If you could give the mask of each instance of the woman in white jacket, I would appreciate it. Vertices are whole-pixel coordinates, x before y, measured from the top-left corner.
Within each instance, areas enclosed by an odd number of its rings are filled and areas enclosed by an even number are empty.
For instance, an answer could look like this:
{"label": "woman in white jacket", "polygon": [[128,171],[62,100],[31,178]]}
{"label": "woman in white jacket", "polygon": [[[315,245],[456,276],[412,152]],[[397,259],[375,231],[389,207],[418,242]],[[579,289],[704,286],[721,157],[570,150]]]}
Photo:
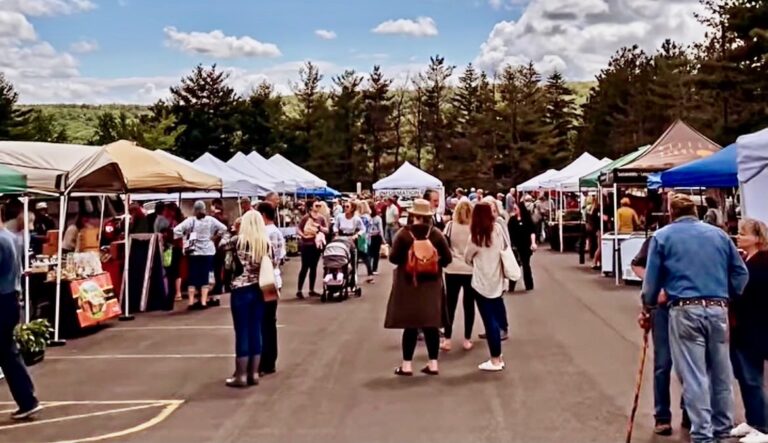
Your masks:
{"label": "woman in white jacket", "polygon": [[481,203],[474,206],[470,231],[471,235],[465,253],[465,261],[473,267],[471,285],[485,328],[487,340],[491,358],[479,365],[479,370],[495,372],[503,370],[505,365],[502,358],[501,339],[502,327],[499,322],[505,315],[505,309],[502,297],[505,287],[505,280],[501,256],[502,251],[508,246],[503,234],[503,230],[496,222],[491,205],[487,203]]}

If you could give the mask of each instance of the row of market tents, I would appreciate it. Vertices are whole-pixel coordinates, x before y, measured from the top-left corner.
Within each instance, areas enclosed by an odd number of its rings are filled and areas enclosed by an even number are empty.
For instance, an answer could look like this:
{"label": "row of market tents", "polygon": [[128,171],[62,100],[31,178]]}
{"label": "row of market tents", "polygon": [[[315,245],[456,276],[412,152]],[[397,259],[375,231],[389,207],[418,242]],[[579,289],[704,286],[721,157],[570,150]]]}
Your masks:
{"label": "row of market tents", "polygon": [[677,121],[652,145],[644,146],[616,160],[598,159],[588,153],[583,154],[569,165],[560,170],[550,169],[517,186],[519,192],[542,191],[575,192],[583,190],[617,186],[639,186],[652,188],[742,188],[742,213],[768,222],[768,200],[759,194],[768,188],[768,129],[739,137],[736,142],[724,149],[681,121]]}
{"label": "row of market tents", "polygon": [[340,195],[328,186],[326,181],[277,154],[268,159],[255,152],[248,154],[238,153],[226,163],[207,153],[191,162],[162,151],[152,151],[123,140],[102,147],[79,145],[30,142],[0,142],[0,193],[38,193],[46,195],[57,195],[73,193],[145,193],[143,199],[161,198],[173,193],[185,192],[184,198],[260,196],[270,191],[304,195]]}

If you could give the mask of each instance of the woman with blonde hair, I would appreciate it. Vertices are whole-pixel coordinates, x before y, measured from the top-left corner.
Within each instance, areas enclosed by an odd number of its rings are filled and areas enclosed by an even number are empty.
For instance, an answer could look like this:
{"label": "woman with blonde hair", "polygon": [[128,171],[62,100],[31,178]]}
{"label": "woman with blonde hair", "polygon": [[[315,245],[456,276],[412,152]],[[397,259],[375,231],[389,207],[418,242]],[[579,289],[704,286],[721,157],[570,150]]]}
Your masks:
{"label": "woman with blonde hair", "polygon": [[232,387],[244,387],[258,384],[258,370],[262,346],[261,327],[264,305],[264,298],[259,282],[261,262],[264,256],[270,256],[274,267],[278,265],[271,251],[269,238],[263,217],[258,211],[248,211],[242,218],[238,234],[229,241],[235,246],[236,268],[232,283],[231,309],[235,334],[235,352],[236,358],[234,375],[226,380],[226,385]]}
{"label": "woman with blonde hair", "polygon": [[357,203],[357,213],[363,223],[365,230],[357,239],[357,247],[359,255],[359,260],[362,260],[366,268],[368,279],[367,278],[368,283],[373,283],[374,281],[372,265],[369,254],[370,246],[371,245],[370,236],[373,223],[370,206],[366,200],[359,200]]}
{"label": "woman with blonde hair", "polygon": [[472,267],[464,261],[464,253],[470,238],[470,225],[472,217],[472,206],[468,198],[461,198],[454,211],[452,220],[447,223],[444,232],[452,253],[453,261],[444,269],[448,310],[448,317],[441,346],[442,351],[450,351],[454,319],[460,293],[463,289],[464,331],[464,339],[463,346],[464,350],[470,350],[473,346],[471,338],[475,317],[475,299],[474,292],[471,287],[472,273]]}
{"label": "woman with blonde hair", "polygon": [[768,228],[765,223],[754,219],[743,219],[739,225],[738,246],[742,250],[749,273],[749,279],[746,287],[741,296],[732,299],[730,307],[731,320],[730,343],[731,360],[735,377],[738,381],[745,409],[746,423],[737,426],[730,435],[734,437],[746,437],[743,441],[758,443],[768,443],[768,403],[764,386],[764,362],[768,357],[768,279]]}

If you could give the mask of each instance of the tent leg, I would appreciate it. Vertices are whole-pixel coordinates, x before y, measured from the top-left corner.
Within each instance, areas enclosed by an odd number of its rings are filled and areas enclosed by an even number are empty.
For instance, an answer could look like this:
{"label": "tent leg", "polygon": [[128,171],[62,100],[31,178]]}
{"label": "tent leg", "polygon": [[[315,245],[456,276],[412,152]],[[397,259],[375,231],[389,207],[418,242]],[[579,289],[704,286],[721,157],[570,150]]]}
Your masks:
{"label": "tent leg", "polygon": [[564,209],[565,205],[564,200],[564,195],[561,189],[560,194],[560,209],[558,219],[559,226],[560,248],[560,252],[563,253],[564,251],[564,245],[563,238],[564,240],[563,223]]}
{"label": "tent leg", "polygon": [[29,323],[31,319],[31,313],[29,287],[29,277],[28,273],[30,266],[30,256],[29,252],[30,246],[30,232],[29,201],[29,197],[24,196],[22,199],[24,207],[24,233],[23,235],[24,247],[23,251],[24,255],[24,291],[25,323]]}
{"label": "tent leg", "polygon": [[61,297],[62,275],[64,261],[62,256],[63,242],[63,234],[65,229],[68,200],[67,195],[60,195],[59,210],[58,242],[57,253],[58,263],[56,275],[55,311],[54,314],[54,339],[49,344],[49,346],[62,346],[66,344],[66,341],[60,339],[60,311]]}
{"label": "tent leg", "polygon": [[100,209],[100,217],[99,230],[98,237],[99,245],[101,244],[101,240],[104,224],[105,204],[106,198],[103,194],[100,199],[101,208]]}
{"label": "tent leg", "polygon": [[620,273],[619,264],[620,266],[619,253],[618,224],[617,222],[618,202],[618,185],[614,183],[614,197],[613,199],[614,227],[613,258],[612,258],[614,265],[615,285],[620,285],[620,279],[619,277]]}
{"label": "tent leg", "polygon": [[125,200],[125,235],[124,233],[125,240],[125,244],[123,282],[123,295],[124,306],[123,315],[119,317],[119,321],[131,321],[136,318],[130,314],[130,310],[129,271],[130,247],[130,221],[131,219],[129,210],[130,204],[130,195],[126,193]]}

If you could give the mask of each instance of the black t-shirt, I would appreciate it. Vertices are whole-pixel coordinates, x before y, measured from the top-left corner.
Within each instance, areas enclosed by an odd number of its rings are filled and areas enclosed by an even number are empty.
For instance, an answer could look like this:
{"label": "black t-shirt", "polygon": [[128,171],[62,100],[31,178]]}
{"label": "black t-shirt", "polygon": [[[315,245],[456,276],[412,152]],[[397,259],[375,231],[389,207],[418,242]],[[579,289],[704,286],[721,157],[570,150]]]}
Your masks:
{"label": "black t-shirt", "polygon": [[632,259],[631,265],[634,266],[645,268],[647,265],[648,256],[650,243],[652,239],[652,236],[646,239],[637,255]]}

